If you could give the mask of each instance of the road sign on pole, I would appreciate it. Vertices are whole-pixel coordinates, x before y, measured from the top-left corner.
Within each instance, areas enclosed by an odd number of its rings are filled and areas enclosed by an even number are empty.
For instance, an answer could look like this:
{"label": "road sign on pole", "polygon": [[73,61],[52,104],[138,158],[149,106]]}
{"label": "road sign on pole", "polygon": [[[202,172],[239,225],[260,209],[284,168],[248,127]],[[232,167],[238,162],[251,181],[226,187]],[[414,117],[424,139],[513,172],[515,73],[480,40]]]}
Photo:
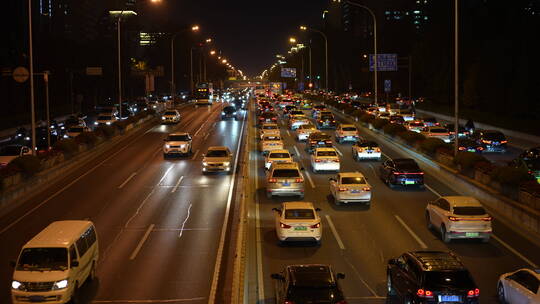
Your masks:
{"label": "road sign on pole", "polygon": [[385,80],[384,83],[384,89],[385,93],[390,93],[391,91],[391,80]]}
{"label": "road sign on pole", "polygon": [[[397,54],[377,54],[377,71],[396,71],[398,70],[397,61]],[[369,69],[370,71],[374,71],[374,61],[373,59],[374,55],[370,53],[369,58]]]}
{"label": "road sign on pole", "polygon": [[29,70],[26,68],[21,66],[14,69],[12,75],[13,78],[16,82],[23,83],[27,81],[30,75]]}

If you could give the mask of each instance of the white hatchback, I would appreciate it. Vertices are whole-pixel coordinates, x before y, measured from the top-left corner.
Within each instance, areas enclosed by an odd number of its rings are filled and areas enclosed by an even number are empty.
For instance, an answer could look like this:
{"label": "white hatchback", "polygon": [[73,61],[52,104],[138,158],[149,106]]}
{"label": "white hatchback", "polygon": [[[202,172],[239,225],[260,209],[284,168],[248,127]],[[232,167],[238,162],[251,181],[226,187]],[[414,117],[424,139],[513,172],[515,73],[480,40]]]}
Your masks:
{"label": "white hatchback", "polygon": [[321,171],[332,171],[339,172],[340,168],[340,160],[337,152],[335,148],[326,147],[324,148],[316,148],[311,156],[311,165],[314,173]]}
{"label": "white hatchback", "polygon": [[261,138],[266,135],[273,135],[280,136],[280,131],[279,126],[275,123],[263,123],[260,128],[259,133],[259,138]]}
{"label": "white hatchback", "polygon": [[280,208],[274,208],[275,224],[277,237],[280,242],[297,241],[307,241],[320,243],[322,236],[322,232],[321,219],[318,214],[319,208],[315,208],[311,202],[283,202]]}
{"label": "white hatchback", "polygon": [[362,173],[356,172],[344,172],[337,174],[336,178],[330,178],[330,190],[336,204],[355,202],[361,202],[369,205],[372,197],[371,187]]}
{"label": "white hatchback", "polygon": [[501,275],[498,282],[497,291],[500,304],[501,303],[507,303],[511,304],[516,303],[540,304],[540,269],[532,269],[524,268],[516,271]]}
{"label": "white hatchback", "polygon": [[296,139],[299,141],[303,141],[307,140],[310,134],[318,131],[314,125],[310,123],[308,124],[300,125],[296,130]]}
{"label": "white hatchback", "polygon": [[279,135],[264,135],[259,143],[259,151],[260,151],[265,154],[269,152],[270,151],[276,150],[280,150],[284,149],[283,141]]}
{"label": "white hatchback", "polygon": [[442,240],[447,243],[454,239],[480,239],[484,242],[488,242],[492,233],[491,217],[476,198],[465,196],[446,196],[429,203],[426,207],[425,215],[427,225],[429,229],[436,229],[440,232]]}
{"label": "white hatchback", "polygon": [[293,162],[292,156],[293,156],[288,150],[284,149],[280,150],[274,150],[269,152],[265,157],[265,169],[270,169],[270,168],[273,163],[288,162]]}
{"label": "white hatchback", "polygon": [[355,125],[351,124],[340,124],[338,128],[336,129],[335,134],[336,141],[339,143],[342,143],[346,141],[351,141],[356,142],[359,137],[358,130]]}

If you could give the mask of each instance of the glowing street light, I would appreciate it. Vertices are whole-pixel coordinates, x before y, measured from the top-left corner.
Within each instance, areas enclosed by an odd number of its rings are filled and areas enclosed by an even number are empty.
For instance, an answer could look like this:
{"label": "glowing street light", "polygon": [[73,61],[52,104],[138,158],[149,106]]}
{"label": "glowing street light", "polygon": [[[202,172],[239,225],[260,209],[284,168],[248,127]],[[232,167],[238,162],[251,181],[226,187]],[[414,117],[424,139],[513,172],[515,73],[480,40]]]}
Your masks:
{"label": "glowing street light", "polygon": [[210,53],[210,55],[215,55],[216,53],[216,51],[215,50],[211,50]]}
{"label": "glowing street light", "polygon": [[195,26],[192,26],[191,30],[195,32],[199,31],[199,29],[200,29],[198,25],[193,25]]}
{"label": "glowing street light", "polygon": [[223,58],[222,63],[226,64],[228,62],[226,61],[228,60],[224,59]]}
{"label": "glowing street light", "polygon": [[296,38],[292,37],[290,37],[289,40],[290,43],[296,43]]}
{"label": "glowing street light", "polygon": [[207,44],[208,43],[211,43],[213,41],[211,40],[213,39],[209,38],[205,40]]}

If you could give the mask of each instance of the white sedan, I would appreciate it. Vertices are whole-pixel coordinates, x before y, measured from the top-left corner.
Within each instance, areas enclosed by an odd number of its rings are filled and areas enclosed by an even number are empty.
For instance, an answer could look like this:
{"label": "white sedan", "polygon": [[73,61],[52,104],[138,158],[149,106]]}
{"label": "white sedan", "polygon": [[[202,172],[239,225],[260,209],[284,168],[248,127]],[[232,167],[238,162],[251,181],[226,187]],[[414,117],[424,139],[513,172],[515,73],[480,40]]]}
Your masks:
{"label": "white sedan", "polygon": [[318,131],[314,125],[310,123],[311,124],[307,124],[301,125],[296,129],[296,139],[299,141],[303,141],[307,140],[310,134]]}
{"label": "white sedan", "polygon": [[292,156],[293,156],[288,150],[282,149],[284,150],[274,150],[269,152],[265,157],[265,169],[270,169],[270,168],[273,163],[286,162],[293,162]]}
{"label": "white sedan", "polygon": [[280,131],[279,126],[275,123],[263,123],[259,131],[259,138],[261,138],[266,135],[274,135],[278,136],[280,135]]}
{"label": "white sedan", "polygon": [[353,124],[340,124],[338,128],[336,129],[335,134],[336,141],[339,143],[342,143],[346,141],[357,141],[358,137],[359,137],[358,130]]}
{"label": "white sedan", "polygon": [[269,152],[270,151],[276,150],[280,150],[284,149],[284,145],[282,140],[280,136],[272,135],[264,135],[259,143],[259,151],[260,151],[265,154]]}
{"label": "white sedan", "polygon": [[280,242],[295,241],[307,241],[320,243],[322,236],[322,232],[321,219],[318,214],[319,208],[315,208],[311,202],[283,202],[280,208],[273,208],[275,219],[275,224],[277,237]]}
{"label": "white sedan", "polygon": [[499,301],[500,303],[517,304],[540,304],[540,269],[532,269],[524,268],[516,271],[501,275],[498,282],[497,290]]}
{"label": "white sedan", "polygon": [[336,204],[355,202],[361,202],[369,205],[372,197],[371,187],[362,173],[356,172],[344,172],[337,174],[336,178],[330,178],[330,190]]}
{"label": "white sedan", "polygon": [[337,152],[335,148],[327,147],[322,147],[320,148],[316,148],[311,156],[311,165],[314,173],[321,171],[334,171],[339,172],[340,168],[340,160]]}

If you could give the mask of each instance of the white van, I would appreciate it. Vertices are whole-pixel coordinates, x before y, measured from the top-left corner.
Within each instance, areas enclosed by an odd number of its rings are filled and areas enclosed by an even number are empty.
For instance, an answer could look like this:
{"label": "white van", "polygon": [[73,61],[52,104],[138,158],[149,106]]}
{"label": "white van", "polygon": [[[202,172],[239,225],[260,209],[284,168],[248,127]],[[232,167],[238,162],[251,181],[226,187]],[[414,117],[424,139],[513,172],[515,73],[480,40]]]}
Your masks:
{"label": "white van", "polygon": [[16,263],[12,263],[15,268],[11,286],[12,304],[35,302],[58,303],[68,303],[77,293],[78,289],[87,279],[91,280],[95,278],[97,262],[99,253],[97,235],[93,223],[89,221],[76,221],[59,221],[53,222],[23,246]]}

